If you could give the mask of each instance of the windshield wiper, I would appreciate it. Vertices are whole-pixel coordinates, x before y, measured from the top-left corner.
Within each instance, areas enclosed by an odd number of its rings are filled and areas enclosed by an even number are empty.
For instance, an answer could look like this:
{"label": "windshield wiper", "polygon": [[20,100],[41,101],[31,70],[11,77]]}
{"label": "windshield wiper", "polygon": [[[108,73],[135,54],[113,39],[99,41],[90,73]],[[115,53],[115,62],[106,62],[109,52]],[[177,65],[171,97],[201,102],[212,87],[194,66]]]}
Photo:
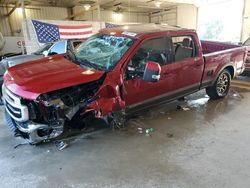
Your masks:
{"label": "windshield wiper", "polygon": [[95,65],[89,62],[88,60],[84,59],[80,59],[80,63],[83,65],[88,66],[86,67],[91,67],[95,69],[97,69],[99,68]]}
{"label": "windshield wiper", "polygon": [[66,58],[70,60],[79,65],[80,63],[73,51],[69,48],[68,47],[66,54]]}
{"label": "windshield wiper", "polygon": [[97,70],[104,70],[104,68],[90,62],[86,59],[78,59],[80,62],[80,64],[85,65],[85,66],[93,68]]}
{"label": "windshield wiper", "polygon": [[82,65],[86,67],[93,68],[97,70],[104,70],[104,68],[94,64],[90,62],[86,59],[81,59],[76,56],[74,52],[71,51],[73,50],[68,49],[66,54],[66,58],[70,59],[72,61],[77,64],[81,66]]}

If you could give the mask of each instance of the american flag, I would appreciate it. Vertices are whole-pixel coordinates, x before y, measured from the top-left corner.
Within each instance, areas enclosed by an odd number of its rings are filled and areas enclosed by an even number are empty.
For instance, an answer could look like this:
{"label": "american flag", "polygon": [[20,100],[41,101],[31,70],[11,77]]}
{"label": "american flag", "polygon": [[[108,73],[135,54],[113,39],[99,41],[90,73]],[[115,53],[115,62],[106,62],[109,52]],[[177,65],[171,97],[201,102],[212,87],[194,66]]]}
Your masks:
{"label": "american flag", "polygon": [[88,24],[88,25],[66,26],[61,25],[57,25],[41,22],[36,20],[32,20],[32,21],[39,43],[43,43],[54,42],[59,40],[68,39],[85,39],[91,36],[92,34],[92,25]]}

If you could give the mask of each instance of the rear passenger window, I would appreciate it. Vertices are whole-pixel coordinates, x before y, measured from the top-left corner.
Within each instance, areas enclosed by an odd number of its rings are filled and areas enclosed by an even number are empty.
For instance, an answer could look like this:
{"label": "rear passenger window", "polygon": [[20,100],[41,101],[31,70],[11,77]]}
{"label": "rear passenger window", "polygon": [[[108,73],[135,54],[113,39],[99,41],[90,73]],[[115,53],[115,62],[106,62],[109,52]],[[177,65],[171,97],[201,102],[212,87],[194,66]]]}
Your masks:
{"label": "rear passenger window", "polygon": [[192,37],[190,36],[182,36],[180,37],[172,37],[172,39],[174,47],[175,54],[174,57],[175,61],[180,61],[189,58],[194,57],[196,56],[196,52],[195,43]]}

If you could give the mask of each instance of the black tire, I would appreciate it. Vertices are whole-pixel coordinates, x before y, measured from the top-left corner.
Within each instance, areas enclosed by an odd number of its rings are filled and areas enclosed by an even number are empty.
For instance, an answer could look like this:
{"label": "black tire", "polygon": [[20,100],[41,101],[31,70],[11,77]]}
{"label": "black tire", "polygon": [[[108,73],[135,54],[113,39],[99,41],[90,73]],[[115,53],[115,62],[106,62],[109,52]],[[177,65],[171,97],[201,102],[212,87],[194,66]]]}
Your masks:
{"label": "black tire", "polygon": [[213,85],[213,86],[206,88],[206,92],[208,96],[212,99],[220,99],[225,97],[228,93],[230,88],[231,80],[231,75],[229,71],[225,69],[220,74]]}

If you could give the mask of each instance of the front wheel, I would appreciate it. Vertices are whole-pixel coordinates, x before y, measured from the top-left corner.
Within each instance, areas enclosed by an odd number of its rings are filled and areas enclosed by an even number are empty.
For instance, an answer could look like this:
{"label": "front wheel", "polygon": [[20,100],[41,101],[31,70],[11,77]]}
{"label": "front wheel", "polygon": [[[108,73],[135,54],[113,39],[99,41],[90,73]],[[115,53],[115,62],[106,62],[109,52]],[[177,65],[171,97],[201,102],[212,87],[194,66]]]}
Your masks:
{"label": "front wheel", "polygon": [[213,85],[213,86],[206,88],[206,92],[208,96],[212,99],[218,99],[223,98],[228,94],[230,87],[231,79],[231,75],[229,71],[227,70],[223,70],[222,72],[216,80],[216,81]]}

